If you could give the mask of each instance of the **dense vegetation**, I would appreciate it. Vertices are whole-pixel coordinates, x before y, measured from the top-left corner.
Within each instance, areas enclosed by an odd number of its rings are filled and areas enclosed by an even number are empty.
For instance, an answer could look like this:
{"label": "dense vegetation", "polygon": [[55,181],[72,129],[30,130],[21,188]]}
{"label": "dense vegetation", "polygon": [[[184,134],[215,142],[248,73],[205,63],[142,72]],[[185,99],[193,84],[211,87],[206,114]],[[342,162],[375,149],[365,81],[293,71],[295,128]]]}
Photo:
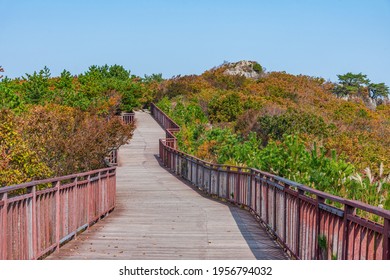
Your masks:
{"label": "dense vegetation", "polygon": [[121,66],[91,66],[85,73],[75,76],[64,70],[59,77],[51,77],[47,68],[18,79],[3,78],[0,84],[0,187],[28,180],[98,168],[104,165],[102,159],[109,149],[121,145],[130,138],[133,128],[125,127],[113,116],[121,112],[143,107],[154,101],[182,127],[178,137],[180,149],[203,159],[219,163],[259,168],[327,192],[390,209],[390,157],[390,112],[389,89],[384,83],[374,84],[363,73],[339,75],[338,83],[332,83],[321,78],[288,74],[284,72],[266,72],[264,67],[255,62],[251,66],[256,78],[247,78],[243,75],[228,75],[226,71],[238,65],[227,63],[205,72],[201,75],[177,76],[165,81],[160,75],[140,77],[133,76]]}
{"label": "dense vegetation", "polygon": [[[123,144],[130,139],[134,127],[124,125],[115,115],[123,111],[131,111],[133,107],[140,106],[141,102],[146,102],[148,91],[143,89],[145,83],[138,78],[130,75],[129,71],[118,65],[106,66],[91,66],[88,71],[77,76],[71,75],[68,71],[64,70],[59,77],[51,77],[50,70],[46,67],[40,71],[15,79],[3,78],[0,85],[0,186],[15,184],[35,179],[42,179],[51,176],[57,176],[90,170],[104,167],[106,163],[104,159],[110,150]],[[152,80],[147,83],[152,84]]]}
{"label": "dense vegetation", "polygon": [[158,106],[170,115],[182,128],[178,136],[180,149],[203,159],[223,164],[229,164],[259,168],[330,193],[366,202],[378,206],[390,209],[390,175],[390,106],[388,98],[389,90],[385,84],[372,84],[363,73],[339,75],[339,82],[335,84],[319,78],[300,75],[296,76],[281,72],[262,73],[258,79],[249,79],[239,75],[233,76],[224,73],[232,64],[226,64],[197,76],[176,77],[161,83]]}

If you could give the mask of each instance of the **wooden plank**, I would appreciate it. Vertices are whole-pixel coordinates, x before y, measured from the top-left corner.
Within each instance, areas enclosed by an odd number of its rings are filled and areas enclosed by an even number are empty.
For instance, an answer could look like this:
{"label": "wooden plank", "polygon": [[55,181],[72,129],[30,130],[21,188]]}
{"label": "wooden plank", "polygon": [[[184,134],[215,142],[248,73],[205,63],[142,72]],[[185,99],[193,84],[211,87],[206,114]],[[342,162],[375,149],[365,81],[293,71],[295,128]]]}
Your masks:
{"label": "wooden plank", "polygon": [[136,112],[137,126],[130,144],[123,146],[119,149],[117,176],[117,205],[115,209],[110,215],[81,234],[77,240],[70,241],[57,252],[49,256],[48,259],[286,259],[284,252],[270,237],[248,212],[232,205],[209,198],[183,182],[179,178],[160,166],[156,157],[158,153],[158,139],[166,137],[164,132],[148,113]]}

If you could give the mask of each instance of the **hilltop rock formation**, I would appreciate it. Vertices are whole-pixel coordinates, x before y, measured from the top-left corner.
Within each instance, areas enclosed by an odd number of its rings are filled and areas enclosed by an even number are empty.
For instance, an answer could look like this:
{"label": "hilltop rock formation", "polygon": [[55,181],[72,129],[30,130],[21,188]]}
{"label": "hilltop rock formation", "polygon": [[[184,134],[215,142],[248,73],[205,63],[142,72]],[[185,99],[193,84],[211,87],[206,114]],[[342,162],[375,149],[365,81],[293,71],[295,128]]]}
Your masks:
{"label": "hilltop rock formation", "polygon": [[257,79],[261,77],[264,71],[262,66],[258,63],[255,61],[249,61],[243,60],[238,62],[232,63],[226,63],[222,66],[227,68],[226,69],[223,73],[223,74],[228,75],[236,75],[245,76],[246,78]]}

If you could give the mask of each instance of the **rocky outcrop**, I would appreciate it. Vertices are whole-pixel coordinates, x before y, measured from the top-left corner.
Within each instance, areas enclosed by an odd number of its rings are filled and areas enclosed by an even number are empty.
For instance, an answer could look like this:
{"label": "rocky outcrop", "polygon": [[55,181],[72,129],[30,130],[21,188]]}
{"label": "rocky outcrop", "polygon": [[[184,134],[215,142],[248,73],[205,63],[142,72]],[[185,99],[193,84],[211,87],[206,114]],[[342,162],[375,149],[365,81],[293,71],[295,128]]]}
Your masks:
{"label": "rocky outcrop", "polygon": [[223,74],[228,75],[236,75],[245,76],[246,78],[257,79],[261,77],[263,73],[263,69],[261,65],[258,63],[254,61],[248,61],[244,60],[239,62],[231,63],[227,63],[223,65],[223,66],[227,68],[223,73]]}

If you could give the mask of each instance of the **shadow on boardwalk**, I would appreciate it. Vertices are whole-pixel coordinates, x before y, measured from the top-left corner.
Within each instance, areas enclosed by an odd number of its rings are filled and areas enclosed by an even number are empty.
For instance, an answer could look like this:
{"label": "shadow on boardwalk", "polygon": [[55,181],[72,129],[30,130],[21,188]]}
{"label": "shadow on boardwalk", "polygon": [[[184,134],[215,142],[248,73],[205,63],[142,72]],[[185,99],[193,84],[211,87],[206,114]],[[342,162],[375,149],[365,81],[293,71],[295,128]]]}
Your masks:
{"label": "shadow on boardwalk", "polygon": [[[212,203],[218,203],[228,208],[242,236],[256,259],[261,260],[276,260],[287,259],[287,255],[283,251],[279,245],[274,241],[272,236],[267,233],[263,226],[247,211],[229,202],[224,202],[219,199],[211,197],[183,178],[173,173],[170,173],[188,187],[195,191],[205,199],[212,201]],[[165,168],[164,167],[159,159],[158,155],[155,155],[156,160],[160,165],[161,168]],[[214,242],[220,242],[222,241],[214,240]],[[221,244],[225,243],[225,239]]]}

